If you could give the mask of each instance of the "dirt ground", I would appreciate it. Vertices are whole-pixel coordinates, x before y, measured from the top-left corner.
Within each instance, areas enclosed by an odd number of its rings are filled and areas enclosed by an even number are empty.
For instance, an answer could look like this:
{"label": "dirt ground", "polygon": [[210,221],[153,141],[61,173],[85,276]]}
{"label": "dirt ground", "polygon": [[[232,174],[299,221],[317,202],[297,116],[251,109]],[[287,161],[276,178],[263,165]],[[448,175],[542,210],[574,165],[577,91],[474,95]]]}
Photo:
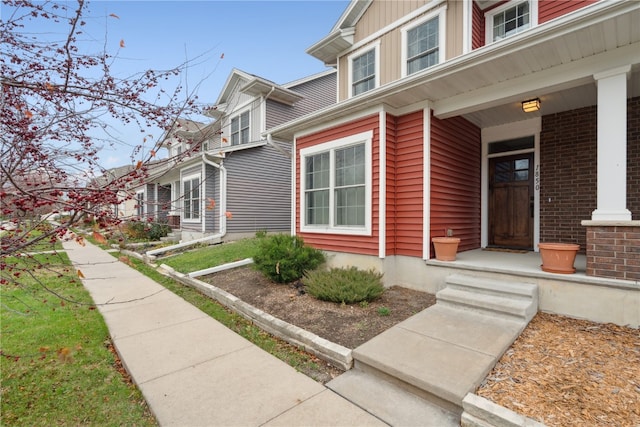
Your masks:
{"label": "dirt ground", "polygon": [[[543,313],[539,313],[498,363],[476,393],[503,406],[551,426],[640,426],[640,331],[636,329],[567,318]],[[241,267],[201,278],[274,316],[314,333],[328,340],[352,349],[392,326],[435,303],[434,295],[395,286],[387,289],[380,299],[366,305],[343,305],[319,301],[302,292],[300,287],[272,283],[250,267]],[[339,374],[334,367],[325,366],[327,379]]]}
{"label": "dirt ground", "polygon": [[400,287],[388,288],[378,300],[365,304],[344,305],[318,300],[305,293],[294,284],[275,284],[251,267],[247,266],[230,270],[199,278],[232,294],[244,301],[280,319],[304,329],[330,341],[352,349],[365,342],[392,326],[435,303],[435,295]]}

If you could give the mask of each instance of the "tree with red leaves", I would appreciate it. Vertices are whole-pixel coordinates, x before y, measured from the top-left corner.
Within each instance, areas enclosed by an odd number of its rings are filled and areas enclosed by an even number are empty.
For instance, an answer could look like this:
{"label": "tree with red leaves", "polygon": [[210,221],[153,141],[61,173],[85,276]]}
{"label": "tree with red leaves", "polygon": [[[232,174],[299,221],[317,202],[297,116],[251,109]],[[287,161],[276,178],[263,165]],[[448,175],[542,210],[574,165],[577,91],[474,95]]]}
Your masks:
{"label": "tree with red leaves", "polygon": [[[146,70],[128,78],[116,78],[110,70],[118,58],[117,52],[125,46],[122,39],[112,54],[106,45],[99,53],[84,53],[82,42],[88,5],[82,0],[75,3],[22,0],[2,0],[7,10],[13,11],[0,23],[0,79],[1,87],[0,110],[0,197],[2,201],[0,215],[1,254],[0,267],[5,267],[4,258],[28,251],[41,241],[54,241],[65,234],[72,226],[89,217],[101,225],[117,222],[112,206],[123,202],[123,189],[134,187],[148,176],[151,161],[155,166],[172,159],[158,160],[154,158],[166,133],[175,126],[178,117],[184,117],[195,112],[194,97],[184,93],[180,85],[168,92],[162,85],[180,75],[189,65],[188,61],[173,69],[165,71]],[[99,153],[103,146],[121,144],[123,149],[133,146],[130,166],[127,173],[111,176],[101,167]],[[59,42],[48,40],[24,29],[38,20],[62,27],[65,35]],[[111,136],[114,122],[140,129],[140,141],[119,141]],[[60,222],[43,228],[49,214],[64,213]],[[105,19],[119,19],[114,13]]]}

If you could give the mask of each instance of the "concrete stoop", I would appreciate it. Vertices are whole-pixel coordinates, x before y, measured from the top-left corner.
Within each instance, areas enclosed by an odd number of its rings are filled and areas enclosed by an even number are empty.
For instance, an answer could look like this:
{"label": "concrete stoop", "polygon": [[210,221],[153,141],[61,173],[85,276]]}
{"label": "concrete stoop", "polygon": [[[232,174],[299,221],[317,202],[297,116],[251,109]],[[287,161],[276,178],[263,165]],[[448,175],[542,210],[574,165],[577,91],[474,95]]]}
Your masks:
{"label": "concrete stoop", "polygon": [[436,294],[438,303],[452,307],[476,311],[482,313],[511,318],[528,322],[536,315],[538,306],[538,290],[535,284],[519,282],[507,282],[503,280],[482,278],[466,274],[454,274],[447,277],[446,282],[446,287]]}
{"label": "concrete stoop", "polygon": [[[463,400],[468,393],[473,393],[502,355],[522,332],[537,310],[537,286],[526,283],[509,283],[455,274],[447,282],[447,288],[437,293],[438,303],[400,323],[353,350],[354,368],[326,385],[330,388],[391,425],[459,425],[463,412]],[[394,390],[395,401],[408,401],[409,408],[395,402],[381,406],[387,399],[386,390]],[[416,412],[418,419],[412,420],[407,412],[419,407]],[[378,387],[385,392],[374,392]]]}
{"label": "concrete stoop", "polygon": [[173,231],[169,233],[168,232],[167,236],[161,238],[160,240],[163,242],[178,242],[182,239],[182,235],[181,231]]}

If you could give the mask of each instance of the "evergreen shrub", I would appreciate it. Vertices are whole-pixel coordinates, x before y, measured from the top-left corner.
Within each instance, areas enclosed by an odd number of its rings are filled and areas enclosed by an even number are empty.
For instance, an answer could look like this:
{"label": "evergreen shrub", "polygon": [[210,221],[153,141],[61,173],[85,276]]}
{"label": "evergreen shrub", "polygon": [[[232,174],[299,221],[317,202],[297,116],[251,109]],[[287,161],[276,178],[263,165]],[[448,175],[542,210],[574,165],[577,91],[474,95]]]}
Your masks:
{"label": "evergreen shrub", "polygon": [[374,270],[360,270],[355,267],[348,268],[333,268],[327,271],[310,271],[305,274],[304,283],[306,292],[318,299],[327,301],[347,304],[351,304],[366,301],[373,301],[382,295],[384,291],[382,280],[383,275]]}
{"label": "evergreen shrub", "polygon": [[274,234],[260,239],[257,252],[253,258],[255,267],[267,277],[272,280],[279,283],[288,283],[300,279],[306,271],[313,270],[322,264],[325,260],[325,256],[321,251],[306,245],[301,237],[282,234]]}

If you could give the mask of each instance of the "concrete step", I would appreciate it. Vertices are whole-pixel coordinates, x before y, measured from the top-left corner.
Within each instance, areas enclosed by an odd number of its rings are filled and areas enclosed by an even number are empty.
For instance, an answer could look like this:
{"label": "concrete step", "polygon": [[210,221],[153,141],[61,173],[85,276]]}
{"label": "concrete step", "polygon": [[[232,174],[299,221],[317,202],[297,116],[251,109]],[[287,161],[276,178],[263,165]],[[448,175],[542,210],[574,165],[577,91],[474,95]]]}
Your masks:
{"label": "concrete step", "polygon": [[382,378],[399,386],[405,390],[437,405],[454,414],[462,413],[462,400],[468,392],[474,391],[502,355],[519,335],[526,325],[526,321],[513,318],[491,316],[438,303],[393,327],[353,350],[354,369]]}
{"label": "concrete step", "polygon": [[437,292],[436,296],[439,303],[459,309],[476,311],[498,316],[514,317],[528,323],[538,311],[538,300],[537,285],[529,283],[506,282],[501,280],[477,277],[471,275],[457,274],[449,276],[446,280],[446,288]]}
{"label": "concrete step", "polygon": [[454,427],[460,425],[460,414],[448,411],[408,391],[404,388],[394,383],[370,374],[356,368],[349,371],[326,384],[328,388],[349,400],[391,426],[427,426]]}
{"label": "concrete step", "polygon": [[173,231],[169,233],[168,232],[167,236],[161,238],[160,240],[164,242],[178,242],[180,241],[182,237],[182,233],[179,231]]}

